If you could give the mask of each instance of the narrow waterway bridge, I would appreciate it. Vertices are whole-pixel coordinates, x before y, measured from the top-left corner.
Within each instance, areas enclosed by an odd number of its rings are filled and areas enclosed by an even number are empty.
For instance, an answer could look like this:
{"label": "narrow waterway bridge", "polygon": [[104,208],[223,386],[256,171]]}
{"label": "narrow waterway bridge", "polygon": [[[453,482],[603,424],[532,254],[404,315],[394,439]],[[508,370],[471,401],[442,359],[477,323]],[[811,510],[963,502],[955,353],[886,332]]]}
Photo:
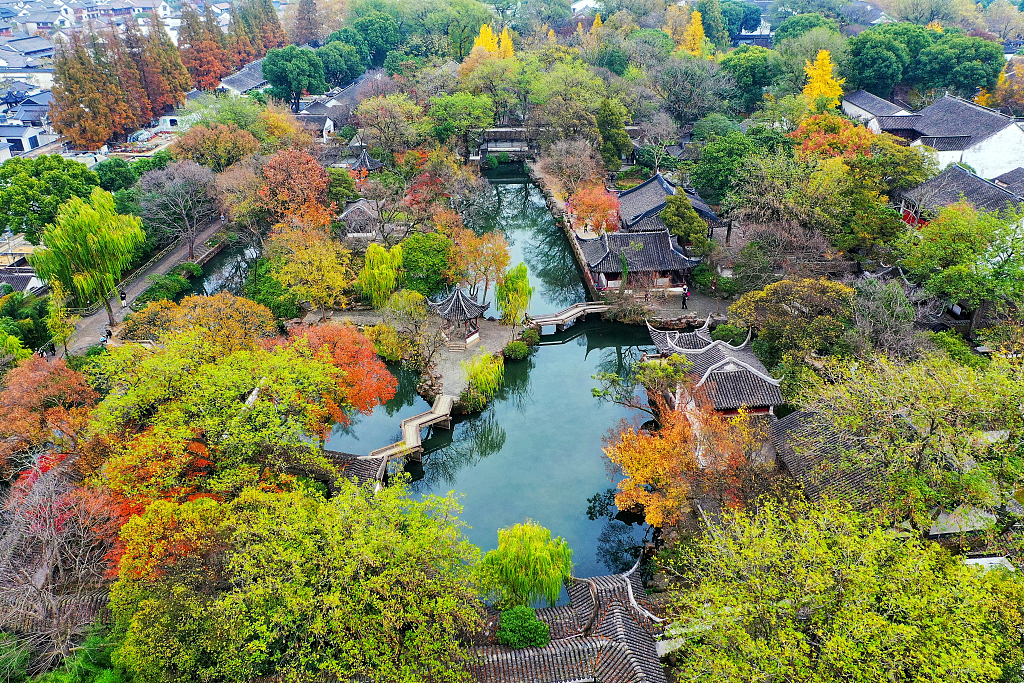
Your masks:
{"label": "narrow waterway bridge", "polygon": [[530,318],[530,325],[540,328],[547,326],[554,326],[557,332],[562,332],[570,325],[592,313],[604,313],[610,308],[607,304],[590,302],[581,302],[573,305],[556,313],[537,316]]}
{"label": "narrow waterway bridge", "polygon": [[383,480],[390,462],[399,459],[419,459],[423,453],[422,429],[437,425],[450,430],[453,423],[451,413],[457,398],[446,393],[436,397],[430,410],[402,420],[401,425],[402,440],[372,451],[367,455],[355,455],[325,450],[325,455],[339,468],[344,476],[356,478],[359,484],[364,484],[374,480],[379,486]]}

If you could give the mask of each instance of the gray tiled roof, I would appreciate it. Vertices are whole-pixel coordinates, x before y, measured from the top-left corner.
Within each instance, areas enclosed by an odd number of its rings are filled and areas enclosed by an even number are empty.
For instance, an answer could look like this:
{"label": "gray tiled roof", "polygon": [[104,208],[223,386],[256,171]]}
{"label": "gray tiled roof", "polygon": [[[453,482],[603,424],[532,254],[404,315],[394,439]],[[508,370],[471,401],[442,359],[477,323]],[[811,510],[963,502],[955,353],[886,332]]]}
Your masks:
{"label": "gray tiled roof", "polygon": [[236,72],[224,77],[221,81],[222,86],[244,93],[259,87],[267,83],[262,72],[262,58],[246,65]]}
{"label": "gray tiled roof", "polygon": [[647,613],[636,609],[647,597],[635,567],[624,574],[566,581],[566,589],[570,596],[570,606],[538,610],[536,615],[551,626],[552,641],[547,647],[516,649],[492,644],[471,649],[466,667],[474,680],[484,683],[564,683],[590,681],[606,683],[665,683],[666,677],[659,660],[653,636],[660,628]]}
{"label": "gray tiled roof", "polygon": [[464,322],[475,319],[483,314],[489,306],[480,304],[460,287],[456,287],[445,299],[437,303],[430,302],[430,306],[437,312],[439,316],[448,321]]}
{"label": "gray tiled roof", "polygon": [[770,382],[765,379],[742,368],[732,369],[725,368],[708,373],[701,387],[717,410],[737,410],[742,407],[751,408],[760,408],[773,407],[784,403],[778,384]]}
{"label": "gray tiled roof", "polygon": [[853,437],[834,429],[825,429],[816,423],[812,414],[805,411],[797,411],[772,423],[771,436],[777,455],[791,475],[801,486],[809,499],[818,499],[824,496],[833,497],[845,497],[860,505],[866,505],[871,496],[873,478],[871,470],[860,459],[861,451]]}
{"label": "gray tiled roof", "polygon": [[1024,167],[1018,167],[1014,169],[994,178],[994,181],[1015,194],[1020,195],[1024,195]]}
{"label": "gray tiled roof", "polygon": [[971,146],[973,138],[969,135],[964,135],[960,136],[946,136],[942,137],[924,136],[920,137],[920,142],[938,151],[958,151],[966,149]]}
{"label": "gray tiled roof", "polygon": [[901,130],[914,130],[916,124],[922,117],[918,114],[911,114],[909,115],[894,115],[878,116],[878,122],[881,130],[887,132]]}
{"label": "gray tiled roof", "polygon": [[843,99],[860,108],[876,116],[892,116],[904,110],[897,105],[864,90],[859,90],[845,95]]}
{"label": "gray tiled roof", "polygon": [[681,354],[692,363],[688,373],[694,381],[698,395],[710,401],[716,410],[735,410],[741,407],[756,408],[766,408],[784,404],[779,387],[780,382],[772,377],[750,348],[750,340],[737,347],[722,341],[711,341],[707,321],[703,327],[692,333],[658,330],[648,325],[652,340],[662,355]]}
{"label": "gray tiled roof", "polygon": [[587,265],[595,273],[607,273],[616,274],[622,272],[620,253],[625,255],[630,272],[662,272],[684,270],[698,266],[701,260],[688,257],[675,249],[672,245],[671,238],[667,231],[660,232],[616,233],[606,233],[597,238],[587,240],[575,237],[588,261]]}
{"label": "gray tiled roof", "polygon": [[1009,204],[1021,201],[1014,193],[980,177],[957,164],[951,164],[938,175],[916,187],[904,192],[903,197],[917,206],[919,210],[934,211],[964,199],[977,208],[991,211],[1004,209]]}
{"label": "gray tiled roof", "polygon": [[665,206],[667,197],[675,194],[675,187],[659,173],[639,185],[619,194],[619,212],[623,222],[627,226],[649,215],[659,212]]}
{"label": "gray tiled roof", "polygon": [[[965,149],[1016,123],[1014,118],[965,100],[947,94],[919,112],[913,117],[883,117],[878,120],[882,130],[915,130],[924,144],[930,144],[923,139],[930,139],[932,143],[940,145],[943,150]],[[967,141],[950,139],[967,137]]]}

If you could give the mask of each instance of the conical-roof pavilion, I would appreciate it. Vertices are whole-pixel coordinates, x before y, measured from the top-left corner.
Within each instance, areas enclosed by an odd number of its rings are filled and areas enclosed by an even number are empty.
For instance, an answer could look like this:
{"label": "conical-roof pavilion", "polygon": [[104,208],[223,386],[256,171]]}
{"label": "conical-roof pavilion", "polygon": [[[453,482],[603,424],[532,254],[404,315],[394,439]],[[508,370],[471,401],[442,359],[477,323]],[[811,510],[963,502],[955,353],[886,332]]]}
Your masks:
{"label": "conical-roof pavilion", "polygon": [[430,303],[431,307],[445,320],[450,323],[465,322],[479,318],[489,306],[477,303],[475,299],[469,295],[461,287],[456,287],[444,300],[438,303]]}

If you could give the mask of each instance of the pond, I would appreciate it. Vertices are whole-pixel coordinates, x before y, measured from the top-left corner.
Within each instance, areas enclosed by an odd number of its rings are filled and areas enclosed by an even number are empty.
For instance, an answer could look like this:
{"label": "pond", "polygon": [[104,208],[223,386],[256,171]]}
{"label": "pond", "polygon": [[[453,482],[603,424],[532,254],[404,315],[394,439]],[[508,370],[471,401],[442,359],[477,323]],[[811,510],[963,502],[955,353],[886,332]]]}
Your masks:
{"label": "pond", "polygon": [[[632,418],[628,410],[592,397],[593,375],[601,371],[620,372],[652,345],[645,329],[594,320],[580,323],[562,333],[543,336],[542,343],[527,360],[507,363],[505,387],[481,414],[458,419],[452,430],[432,429],[424,435],[424,460],[406,465],[416,495],[455,493],[461,500],[468,538],[486,552],[497,545],[497,529],[531,518],[567,540],[574,553],[574,575],[586,577],[629,569],[647,529],[609,504],[608,491],[614,487],[602,453],[602,439],[620,420]],[[518,168],[490,174],[488,192],[467,216],[466,225],[479,232],[501,229],[510,245],[511,265],[526,262],[535,291],[530,307],[533,314],[551,313],[586,298],[581,278],[564,233],[547,210],[541,193]],[[332,450],[362,455],[401,439],[399,421],[430,408],[415,392],[417,376],[396,366],[391,368],[398,379],[397,396],[369,416],[357,415],[349,427],[337,426],[325,445]],[[196,293],[212,293],[224,288],[238,293],[250,256],[236,246],[213,258],[196,282]]]}

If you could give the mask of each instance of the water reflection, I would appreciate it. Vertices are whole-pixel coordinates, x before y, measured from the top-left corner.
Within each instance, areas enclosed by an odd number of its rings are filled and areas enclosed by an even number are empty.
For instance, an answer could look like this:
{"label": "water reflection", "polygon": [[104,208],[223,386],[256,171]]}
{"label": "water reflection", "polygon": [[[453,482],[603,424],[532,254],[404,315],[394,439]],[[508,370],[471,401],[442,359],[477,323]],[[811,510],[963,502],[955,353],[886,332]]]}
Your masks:
{"label": "water reflection", "polygon": [[192,287],[181,296],[192,295],[212,295],[222,291],[226,291],[232,294],[239,295],[243,293],[246,277],[255,263],[258,253],[254,246],[235,244],[225,248],[204,265],[202,275],[192,281]]}
{"label": "water reflection", "polygon": [[536,287],[530,310],[535,314],[554,312],[586,299],[586,292],[565,234],[546,207],[542,193],[525,175],[496,175],[492,172],[488,177],[492,184],[463,216],[465,224],[480,234],[494,230],[501,230],[510,246],[510,261],[513,265],[521,261],[526,263],[532,284]]}
{"label": "water reflection", "polygon": [[421,462],[408,462],[405,470],[412,476],[413,482],[411,487],[415,492],[424,493],[438,486],[447,486],[455,483],[457,474],[462,468],[474,466],[484,459],[501,451],[507,441],[507,434],[493,411],[489,410],[457,425],[453,431],[445,430],[434,431],[424,442],[424,453]]}
{"label": "water reflection", "polygon": [[606,568],[609,573],[619,573],[627,571],[635,564],[641,553],[646,542],[651,539],[653,528],[643,522],[643,516],[628,512],[619,511],[614,502],[616,488],[610,488],[596,494],[588,499],[587,516],[591,521],[604,520],[604,525],[597,539],[596,556],[597,561]]}

